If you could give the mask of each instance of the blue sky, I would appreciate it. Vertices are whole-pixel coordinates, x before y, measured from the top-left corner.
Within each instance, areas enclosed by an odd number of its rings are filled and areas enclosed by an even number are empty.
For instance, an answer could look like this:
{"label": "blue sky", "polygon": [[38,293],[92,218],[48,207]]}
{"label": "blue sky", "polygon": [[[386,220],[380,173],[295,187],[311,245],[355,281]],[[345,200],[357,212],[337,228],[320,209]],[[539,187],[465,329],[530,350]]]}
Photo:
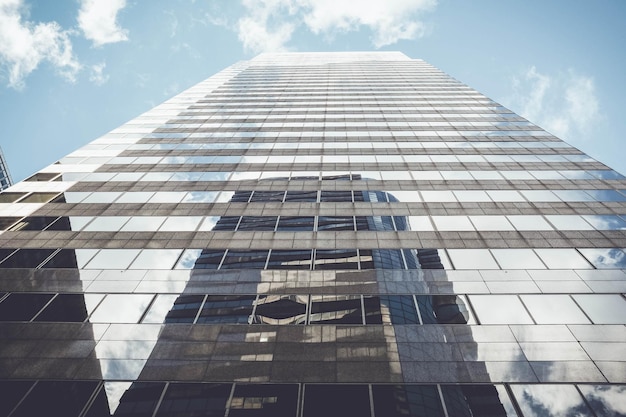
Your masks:
{"label": "blue sky", "polygon": [[421,58],[513,110],[622,173],[626,173],[626,116],[626,46],[626,0],[585,1],[581,0],[477,0],[473,1],[427,0],[0,0],[0,141],[14,180],[18,181],[227,66],[265,51],[312,51],[399,50],[413,58]]}

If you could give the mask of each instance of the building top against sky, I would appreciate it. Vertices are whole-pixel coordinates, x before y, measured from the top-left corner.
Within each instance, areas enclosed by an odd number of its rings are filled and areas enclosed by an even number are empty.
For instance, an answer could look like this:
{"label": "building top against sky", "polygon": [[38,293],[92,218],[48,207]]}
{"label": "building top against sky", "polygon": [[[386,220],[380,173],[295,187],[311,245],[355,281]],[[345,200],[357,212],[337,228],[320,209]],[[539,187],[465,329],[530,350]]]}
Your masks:
{"label": "building top against sky", "polygon": [[[422,58],[500,103],[621,172],[626,172],[622,151],[625,128],[626,85],[622,82],[626,59],[621,41],[625,36],[626,4],[620,0],[607,0],[600,6],[592,2],[552,1],[501,2],[483,1],[462,3],[449,1],[419,0],[362,1],[356,8],[350,0],[322,1],[289,0],[275,1],[215,1],[173,2],[162,0],[138,3],[123,1],[96,2],[91,0],[50,2],[27,0],[3,1],[0,16],[0,116],[3,132],[0,142],[16,180],[21,180],[50,163],[142,113],[175,94],[238,61],[250,59],[260,52],[295,51],[400,50],[409,56]],[[33,45],[23,52],[21,45]]]}

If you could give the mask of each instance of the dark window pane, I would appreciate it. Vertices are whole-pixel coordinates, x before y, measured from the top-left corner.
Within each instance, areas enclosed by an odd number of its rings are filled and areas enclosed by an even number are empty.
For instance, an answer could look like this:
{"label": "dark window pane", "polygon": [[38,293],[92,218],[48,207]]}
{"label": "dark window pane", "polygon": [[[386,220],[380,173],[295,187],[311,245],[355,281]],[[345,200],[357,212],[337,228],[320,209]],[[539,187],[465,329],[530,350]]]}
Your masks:
{"label": "dark window pane", "polygon": [[280,216],[276,231],[313,231],[315,218],[312,216],[304,216],[300,217],[290,216]]}
{"label": "dark window pane", "polygon": [[201,254],[196,260],[193,269],[210,269],[214,270],[218,268],[225,253],[225,250],[202,250]]}
{"label": "dark window pane", "polygon": [[165,321],[167,323],[193,323],[200,307],[204,299],[204,295],[181,295],[176,300],[172,308],[166,316]]}
{"label": "dark window pane", "polygon": [[33,175],[24,181],[45,182],[46,182],[54,178],[60,174],[58,173],[38,173],[34,175]]}
{"label": "dark window pane", "polygon": [[256,251],[252,250],[248,251],[228,250],[222,264],[221,269],[264,269],[269,251],[267,250],[260,250]]}
{"label": "dark window pane", "polygon": [[291,384],[237,384],[230,405],[229,417],[296,417],[298,397],[298,386]]}
{"label": "dark window pane", "polygon": [[[401,324],[419,324],[419,320],[415,304],[411,295],[390,295],[377,297],[379,304],[378,308],[382,323]],[[366,319],[367,323],[375,323],[374,321],[370,321],[370,317],[368,313],[368,298],[364,299],[366,307]]]}
{"label": "dark window pane", "polygon": [[3,192],[5,193],[0,193],[0,203],[11,203],[26,195],[26,193],[8,192]]}
{"label": "dark window pane", "polygon": [[235,231],[240,218],[240,216],[221,216],[212,230],[215,231]]}
{"label": "dark window pane", "polygon": [[353,417],[371,417],[369,391],[367,385],[341,385],[337,384],[317,385],[306,384],[304,391],[303,417],[344,417],[348,416]]}
{"label": "dark window pane", "polygon": [[254,191],[254,192],[249,202],[282,202],[285,192],[283,191]]}
{"label": "dark window pane", "polygon": [[253,319],[253,323],[273,324],[305,324],[308,296],[276,295],[269,295],[267,296],[260,296],[256,306],[255,313]]}
{"label": "dark window pane", "polygon": [[267,269],[300,269],[309,270],[311,267],[312,250],[308,249],[306,250],[272,250],[268,262]]}
{"label": "dark window pane", "polygon": [[322,190],[320,194],[320,202],[352,202],[352,191],[328,191]]}
{"label": "dark window pane", "polygon": [[277,216],[243,216],[240,222],[237,230],[241,231],[245,230],[256,231],[274,231],[276,226]]}
{"label": "dark window pane", "polygon": [[12,227],[10,231],[20,231],[18,230],[27,231],[39,231],[43,230],[56,220],[59,217],[41,216],[33,216],[31,217],[27,217],[23,219]]}
{"label": "dark window pane", "polygon": [[8,415],[24,396],[33,384],[33,381],[24,381],[12,380],[10,381],[0,381],[0,415],[4,416]]}
{"label": "dark window pane", "polygon": [[401,250],[397,249],[372,249],[372,256],[375,269],[406,269],[404,263]]}
{"label": "dark window pane", "polygon": [[285,201],[294,202],[317,202],[317,191],[288,191],[285,198]]}
{"label": "dark window pane", "polygon": [[56,193],[32,193],[20,201],[20,202],[29,203],[43,203],[47,202],[51,200],[59,194]]}
{"label": "dark window pane", "polygon": [[6,259],[0,264],[0,268],[34,268],[39,265],[55,251],[55,249],[20,249]]}
{"label": "dark window pane", "polygon": [[314,269],[321,270],[358,270],[358,255],[356,249],[342,249],[324,250],[316,249],[315,254]]}
{"label": "dark window pane", "polygon": [[346,295],[340,296],[327,295],[323,296],[312,296],[310,323],[320,324],[325,323],[330,324],[334,323],[339,324],[363,324],[361,301],[360,296],[354,296]]}
{"label": "dark window pane", "polygon": [[231,384],[189,383],[171,383],[167,390],[155,416],[164,417],[185,417],[189,416],[218,417],[224,417],[226,410],[226,403],[229,397],[232,386]]}
{"label": "dark window pane", "polygon": [[76,250],[72,249],[62,249],[46,262],[41,268],[68,268],[77,269],[78,267],[76,255]]}
{"label": "dark window pane", "polygon": [[88,316],[84,295],[80,294],[60,294],[36,317],[35,321],[77,322],[83,322]]}
{"label": "dark window pane", "polygon": [[200,323],[230,323],[247,324],[251,319],[253,308],[253,304],[257,295],[209,295],[201,309],[197,322]]}
{"label": "dark window pane", "polygon": [[0,217],[0,230],[6,230],[14,224],[21,218],[19,217]]}
{"label": "dark window pane", "polygon": [[11,416],[15,417],[52,416],[78,416],[98,385],[98,381],[39,381],[24,400],[17,408]]}
{"label": "dark window pane", "polygon": [[[142,417],[151,417],[165,387],[165,383],[137,382],[133,382],[129,389],[123,393],[114,415],[117,417],[123,416]],[[86,417],[94,417],[100,414],[92,414],[90,410]]]}
{"label": "dark window pane", "polygon": [[[372,387],[375,415],[389,417],[443,417],[444,415],[437,388],[433,385],[373,385]],[[457,417],[457,414],[450,413],[451,416]]]}
{"label": "dark window pane", "polygon": [[444,269],[442,262],[437,249],[417,249],[417,257],[419,264],[422,269]]}
{"label": "dark window pane", "polygon": [[317,230],[320,231],[328,230],[333,231],[338,231],[343,230],[354,231],[355,229],[353,216],[319,216]]}
{"label": "dark window pane", "polygon": [[48,303],[53,296],[53,294],[19,293],[12,293],[0,303],[0,321],[28,321],[32,319],[36,313],[40,311],[42,307]]}
{"label": "dark window pane", "polygon": [[[494,385],[445,385],[441,387],[448,414],[461,417],[504,417],[513,416],[513,414],[507,414],[508,405],[510,400],[507,397],[501,398],[500,393]],[[502,395],[506,395],[503,390]]]}

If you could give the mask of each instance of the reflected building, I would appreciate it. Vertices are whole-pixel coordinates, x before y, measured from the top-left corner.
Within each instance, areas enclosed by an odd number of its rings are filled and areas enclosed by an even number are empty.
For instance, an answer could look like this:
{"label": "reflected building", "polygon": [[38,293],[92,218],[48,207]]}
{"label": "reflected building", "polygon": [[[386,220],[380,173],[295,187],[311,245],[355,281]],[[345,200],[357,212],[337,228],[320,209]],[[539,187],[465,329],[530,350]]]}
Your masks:
{"label": "reflected building", "polygon": [[392,52],[268,54],[232,66],[82,148],[0,194],[0,362],[1,416],[30,416],[45,411],[68,416],[447,416],[624,416],[626,327],[626,178],[423,61]]}
{"label": "reflected building", "polygon": [[13,183],[8,167],[5,157],[1,149],[0,150],[0,190],[4,190],[11,186]]}

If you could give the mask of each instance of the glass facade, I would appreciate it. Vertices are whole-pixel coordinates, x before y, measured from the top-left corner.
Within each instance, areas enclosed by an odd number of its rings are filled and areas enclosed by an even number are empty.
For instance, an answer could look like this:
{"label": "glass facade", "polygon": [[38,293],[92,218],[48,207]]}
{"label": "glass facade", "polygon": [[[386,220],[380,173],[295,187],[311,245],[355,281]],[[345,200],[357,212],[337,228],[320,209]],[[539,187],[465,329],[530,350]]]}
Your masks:
{"label": "glass facade", "polygon": [[12,185],[13,181],[10,174],[6,160],[3,153],[0,148],[0,191],[6,189]]}
{"label": "glass facade", "polygon": [[87,145],[0,194],[0,416],[276,416],[281,417],[386,416],[625,416],[626,406],[626,178],[423,61],[394,52],[264,54],[228,68]]}

